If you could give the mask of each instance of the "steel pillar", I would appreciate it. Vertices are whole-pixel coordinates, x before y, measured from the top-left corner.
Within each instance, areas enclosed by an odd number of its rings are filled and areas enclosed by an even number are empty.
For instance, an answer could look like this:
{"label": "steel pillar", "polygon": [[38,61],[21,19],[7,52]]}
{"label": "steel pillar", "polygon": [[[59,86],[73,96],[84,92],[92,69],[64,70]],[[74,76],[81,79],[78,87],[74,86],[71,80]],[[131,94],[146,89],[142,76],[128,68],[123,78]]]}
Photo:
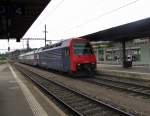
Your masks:
{"label": "steel pillar", "polygon": [[126,58],[126,41],[122,41],[122,51],[123,55],[122,58],[123,60],[122,61],[123,63],[122,64],[125,69],[126,67],[125,68]]}

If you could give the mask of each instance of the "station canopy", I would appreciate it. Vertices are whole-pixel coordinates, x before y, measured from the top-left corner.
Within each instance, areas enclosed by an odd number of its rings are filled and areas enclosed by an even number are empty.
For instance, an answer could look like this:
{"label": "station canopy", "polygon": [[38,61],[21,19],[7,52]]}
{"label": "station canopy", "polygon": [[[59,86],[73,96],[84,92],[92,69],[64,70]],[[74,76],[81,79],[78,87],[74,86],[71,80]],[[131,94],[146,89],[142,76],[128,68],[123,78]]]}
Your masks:
{"label": "station canopy", "polygon": [[0,39],[5,39],[9,37],[10,38],[22,38],[22,37],[33,23],[44,9],[50,1],[51,0],[0,0],[0,34]]}
{"label": "station canopy", "polygon": [[132,40],[138,38],[146,37],[150,37],[150,18],[147,18],[137,21],[122,25],[108,29],[99,31],[91,34],[83,36],[91,41],[125,41]]}

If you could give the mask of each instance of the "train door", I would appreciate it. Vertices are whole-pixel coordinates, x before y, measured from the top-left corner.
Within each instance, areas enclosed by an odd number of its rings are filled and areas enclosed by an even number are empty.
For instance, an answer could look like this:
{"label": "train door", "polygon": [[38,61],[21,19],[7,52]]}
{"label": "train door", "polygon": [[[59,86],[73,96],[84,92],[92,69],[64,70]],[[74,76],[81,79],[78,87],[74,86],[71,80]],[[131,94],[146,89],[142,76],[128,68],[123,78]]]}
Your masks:
{"label": "train door", "polygon": [[40,54],[36,53],[34,55],[34,65],[37,66],[38,66],[39,62],[39,55]]}
{"label": "train door", "polygon": [[68,48],[64,48],[63,51],[63,56],[62,54],[63,58],[63,70],[67,72],[68,71],[70,70],[70,53]]}

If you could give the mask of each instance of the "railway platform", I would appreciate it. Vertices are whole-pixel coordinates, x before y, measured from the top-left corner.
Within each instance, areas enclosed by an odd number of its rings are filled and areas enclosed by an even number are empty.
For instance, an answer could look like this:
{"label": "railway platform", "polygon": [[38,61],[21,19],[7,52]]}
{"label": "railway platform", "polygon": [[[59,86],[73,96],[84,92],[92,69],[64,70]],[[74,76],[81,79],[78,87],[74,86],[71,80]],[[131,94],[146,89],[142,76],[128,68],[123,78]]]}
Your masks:
{"label": "railway platform", "polygon": [[146,66],[133,66],[130,68],[123,68],[122,65],[118,65],[102,64],[98,63],[97,66],[97,73],[100,74],[115,76],[125,78],[140,79],[146,80],[150,80],[150,67]]}
{"label": "railway platform", "polygon": [[40,91],[29,81],[23,78],[23,76],[14,68],[11,65],[7,64],[4,64],[0,65],[0,116],[62,116],[67,115],[64,113]]}

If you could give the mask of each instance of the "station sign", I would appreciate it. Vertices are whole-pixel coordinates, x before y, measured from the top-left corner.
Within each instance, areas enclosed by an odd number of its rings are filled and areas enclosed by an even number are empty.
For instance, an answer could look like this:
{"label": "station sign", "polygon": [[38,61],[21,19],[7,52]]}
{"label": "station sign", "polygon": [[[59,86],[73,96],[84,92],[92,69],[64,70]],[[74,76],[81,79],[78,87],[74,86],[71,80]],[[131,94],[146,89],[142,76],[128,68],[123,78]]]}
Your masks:
{"label": "station sign", "polygon": [[25,12],[24,5],[22,4],[16,3],[12,2],[14,3],[5,4],[7,3],[0,4],[0,16],[6,16],[10,17],[17,16],[23,16]]}
{"label": "station sign", "polygon": [[4,5],[0,5],[0,14],[1,16],[6,14],[6,7]]}
{"label": "station sign", "polygon": [[15,16],[23,16],[25,12],[24,6],[21,4],[16,4],[10,7],[12,8],[10,8],[12,11],[12,15]]}

